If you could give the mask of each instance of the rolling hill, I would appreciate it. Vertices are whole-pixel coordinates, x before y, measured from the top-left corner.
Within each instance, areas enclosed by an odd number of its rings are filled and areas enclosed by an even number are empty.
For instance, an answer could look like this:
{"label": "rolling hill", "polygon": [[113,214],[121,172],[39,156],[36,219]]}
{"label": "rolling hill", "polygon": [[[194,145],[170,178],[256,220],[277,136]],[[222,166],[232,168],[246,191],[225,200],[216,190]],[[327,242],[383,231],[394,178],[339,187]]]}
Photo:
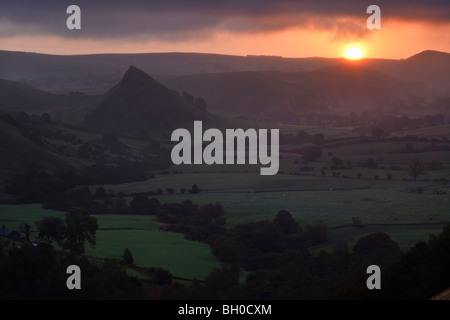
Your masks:
{"label": "rolling hill", "polygon": [[185,123],[197,120],[206,120],[209,115],[204,108],[196,105],[194,100],[189,101],[181,96],[176,92],[165,87],[156,81],[144,72],[133,66],[131,66],[117,85],[107,92],[97,108],[85,117],[83,124],[92,130],[122,135],[146,137],[147,133],[153,131],[161,129],[176,128]]}
{"label": "rolling hill", "polygon": [[36,112],[50,103],[53,99],[57,98],[57,95],[52,94],[32,87],[32,86],[18,82],[0,79],[0,109],[12,111],[29,111]]}
{"label": "rolling hill", "polygon": [[[145,136],[145,131],[156,129],[201,116],[197,109],[169,90],[186,91],[195,96],[204,98],[208,105],[208,110],[226,117],[243,117],[254,120],[282,120],[297,118],[309,112],[339,112],[340,108],[347,114],[352,111],[373,110],[381,106],[385,111],[413,108],[423,108],[425,102],[440,101],[450,94],[450,54],[428,50],[405,59],[368,59],[352,62],[339,58],[291,58],[256,56],[242,57],[210,54],[180,53],[118,54],[58,56],[29,53],[0,51],[0,77],[19,80],[53,92],[66,92],[58,95],[40,91],[29,86],[5,80],[0,83],[0,94],[3,98],[0,107],[6,110],[24,110],[31,113],[49,112],[56,118],[71,124],[83,124],[94,130],[137,134]],[[126,72],[128,76],[122,78],[124,68],[129,68],[130,64],[140,66]],[[137,70],[152,75],[151,79],[139,76]],[[139,113],[143,116],[135,120],[131,114]],[[127,87],[124,81],[135,82]],[[144,81],[133,89],[140,80]],[[173,119],[167,113],[174,114]]]}
{"label": "rolling hill", "polygon": [[68,169],[70,166],[52,146],[48,145],[45,140],[41,139],[38,131],[34,131],[32,126],[25,127],[18,123],[11,114],[0,110],[0,177],[0,184],[11,177],[16,173],[22,172],[24,168],[26,168],[33,164],[37,164],[41,168],[50,172]]}
{"label": "rolling hill", "polygon": [[80,91],[93,94],[100,94],[105,92],[120,80],[124,73],[131,64],[151,75],[157,80],[200,73],[237,72],[250,70],[257,71],[308,71],[333,64],[342,59],[326,58],[288,58],[265,56],[239,56],[199,53],[153,53],[131,54],[103,54],[81,55],[54,55],[34,53],[5,51],[0,51],[0,78],[27,83],[35,87],[56,93],[67,93],[71,91]]}
{"label": "rolling hill", "polygon": [[382,105],[387,109],[399,101],[407,101],[415,99],[420,93],[415,90],[417,85],[405,82],[386,74],[366,67],[360,63],[342,63],[338,65],[325,67],[317,70],[305,72],[260,72],[255,71],[189,75],[170,79],[163,82],[168,86],[180,91],[185,90],[197,95],[205,97],[211,107],[223,111],[238,112],[242,115],[249,115],[253,118],[278,119],[287,119],[293,116],[300,116],[306,112],[312,112],[337,108],[344,108],[357,111],[367,110]]}
{"label": "rolling hill", "polygon": [[[134,65],[159,81],[171,78],[197,74],[254,71],[306,72],[340,64],[346,60],[342,58],[288,58],[273,56],[238,56],[198,53],[157,53],[125,54],[53,55],[35,53],[0,51],[0,78],[27,83],[35,87],[56,93],[67,93],[71,91],[80,91],[93,94],[103,93],[120,80],[123,74],[130,65]],[[429,90],[448,91],[450,80],[450,54],[431,50],[427,50],[400,60],[369,58],[361,60],[359,64],[371,69],[388,74],[406,82],[422,82]]]}
{"label": "rolling hill", "polygon": [[80,92],[72,92],[65,94],[54,94],[43,91],[22,83],[8,80],[0,80],[0,109],[16,112],[23,111],[30,114],[38,115],[49,113],[53,119],[57,119],[72,125],[82,125],[92,131],[137,137],[146,137],[147,132],[176,128],[196,120],[210,120],[218,127],[227,122],[206,111],[206,102],[185,92],[182,95],[164,86],[136,67],[131,66],[118,83],[104,94],[90,95]]}

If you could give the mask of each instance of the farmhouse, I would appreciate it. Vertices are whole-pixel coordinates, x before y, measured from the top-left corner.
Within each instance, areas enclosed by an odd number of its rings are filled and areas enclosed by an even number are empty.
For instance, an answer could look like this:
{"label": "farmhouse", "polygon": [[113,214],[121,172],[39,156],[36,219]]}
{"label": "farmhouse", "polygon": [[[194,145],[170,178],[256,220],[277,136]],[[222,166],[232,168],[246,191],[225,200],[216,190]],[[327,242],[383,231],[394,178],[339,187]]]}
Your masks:
{"label": "farmhouse", "polygon": [[19,238],[19,234],[18,232],[13,230],[7,229],[3,226],[0,230],[0,236],[4,237],[11,240],[17,239]]}

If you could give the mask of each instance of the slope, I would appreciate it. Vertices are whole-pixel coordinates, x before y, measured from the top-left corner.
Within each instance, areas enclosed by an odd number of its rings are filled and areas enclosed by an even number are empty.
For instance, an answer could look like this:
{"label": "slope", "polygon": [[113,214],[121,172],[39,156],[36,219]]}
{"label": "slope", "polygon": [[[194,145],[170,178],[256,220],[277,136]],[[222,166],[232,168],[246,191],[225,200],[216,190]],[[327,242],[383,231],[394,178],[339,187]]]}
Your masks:
{"label": "slope", "polygon": [[180,91],[185,90],[197,95],[205,97],[211,108],[219,109],[223,112],[238,112],[242,115],[249,115],[253,118],[278,119],[282,120],[309,112],[332,109],[336,107],[343,107],[357,111],[373,108],[381,104],[388,108],[397,101],[412,99],[416,96],[415,86],[397,79],[387,74],[365,67],[363,63],[349,63],[345,62],[338,65],[325,67],[317,70],[306,72],[257,72],[253,71],[206,74],[199,74],[168,79],[164,83],[168,86]]}
{"label": "slope", "polygon": [[83,122],[84,125],[95,131],[138,137],[146,137],[149,132],[165,129],[169,129],[178,127],[182,124],[196,120],[203,120],[208,119],[209,115],[204,109],[181,97],[178,93],[163,86],[148,75],[135,67],[131,66],[117,85],[107,92],[97,108],[86,116]]}
{"label": "slope", "polygon": [[12,111],[35,111],[40,110],[58,96],[39,90],[28,85],[13,81],[0,79],[0,109]]}
{"label": "slope", "polygon": [[37,164],[41,168],[51,172],[67,169],[70,167],[68,164],[47,148],[45,141],[41,140],[38,132],[24,132],[24,128],[19,125],[10,114],[0,110],[0,184],[12,177],[15,173],[22,172],[23,169],[33,164]]}

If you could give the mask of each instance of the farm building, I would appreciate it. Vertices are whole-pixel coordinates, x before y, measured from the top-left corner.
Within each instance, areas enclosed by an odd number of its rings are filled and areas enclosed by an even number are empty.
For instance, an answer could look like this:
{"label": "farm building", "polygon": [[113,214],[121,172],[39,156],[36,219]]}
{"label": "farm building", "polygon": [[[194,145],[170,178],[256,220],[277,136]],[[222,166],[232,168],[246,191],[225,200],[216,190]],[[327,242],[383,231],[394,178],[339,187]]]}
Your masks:
{"label": "farm building", "polygon": [[19,238],[19,234],[18,232],[13,230],[7,229],[5,227],[1,227],[3,228],[0,228],[0,236],[7,238],[11,240],[17,239]]}

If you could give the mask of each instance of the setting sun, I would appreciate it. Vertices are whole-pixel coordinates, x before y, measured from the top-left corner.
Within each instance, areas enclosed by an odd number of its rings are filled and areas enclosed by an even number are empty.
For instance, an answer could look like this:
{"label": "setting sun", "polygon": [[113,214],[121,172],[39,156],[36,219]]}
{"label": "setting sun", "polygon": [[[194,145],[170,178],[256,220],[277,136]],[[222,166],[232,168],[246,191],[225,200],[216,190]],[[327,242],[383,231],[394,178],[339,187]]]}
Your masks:
{"label": "setting sun", "polygon": [[352,47],[348,49],[347,50],[345,56],[348,59],[361,59],[363,55],[361,49],[360,49],[356,47]]}

